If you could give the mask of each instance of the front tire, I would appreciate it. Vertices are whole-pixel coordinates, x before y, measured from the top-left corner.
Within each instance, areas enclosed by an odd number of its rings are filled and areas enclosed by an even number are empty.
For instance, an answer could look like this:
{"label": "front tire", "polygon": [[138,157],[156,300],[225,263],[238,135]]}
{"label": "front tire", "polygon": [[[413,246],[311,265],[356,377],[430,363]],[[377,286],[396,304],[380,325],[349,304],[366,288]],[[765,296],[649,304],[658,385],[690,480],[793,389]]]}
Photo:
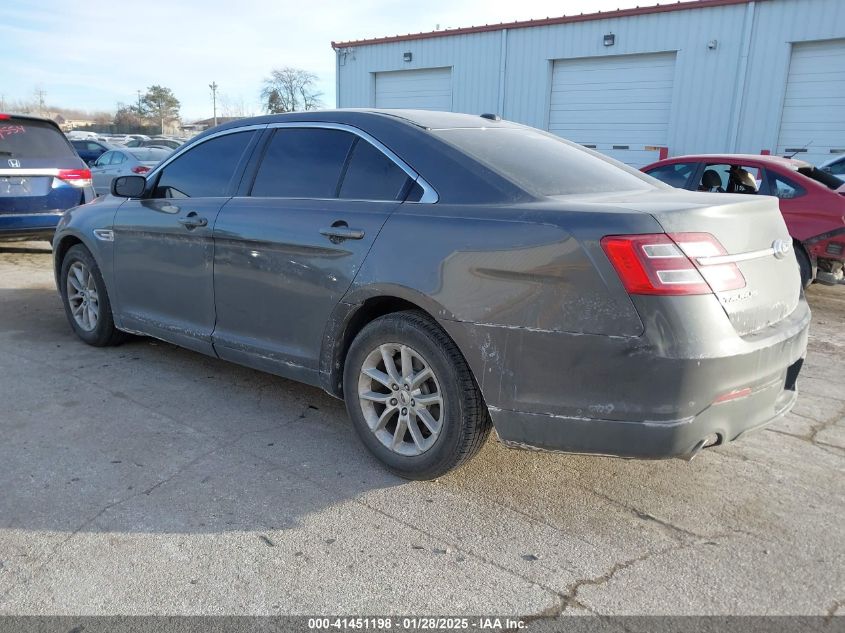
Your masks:
{"label": "front tire", "polygon": [[62,261],[59,279],[61,297],[67,318],[76,335],[90,345],[99,347],[116,345],[124,341],[125,335],[115,327],[110,303],[106,287],[98,266],[88,249],[80,243],[70,248]]}
{"label": "front tire", "polygon": [[353,341],[344,365],[344,394],[348,413],[362,442],[391,472],[408,479],[434,479],[463,464],[478,452],[489,434],[491,422],[480,391],[465,360],[454,343],[439,326],[425,314],[415,311],[403,311],[381,317],[368,324]]}

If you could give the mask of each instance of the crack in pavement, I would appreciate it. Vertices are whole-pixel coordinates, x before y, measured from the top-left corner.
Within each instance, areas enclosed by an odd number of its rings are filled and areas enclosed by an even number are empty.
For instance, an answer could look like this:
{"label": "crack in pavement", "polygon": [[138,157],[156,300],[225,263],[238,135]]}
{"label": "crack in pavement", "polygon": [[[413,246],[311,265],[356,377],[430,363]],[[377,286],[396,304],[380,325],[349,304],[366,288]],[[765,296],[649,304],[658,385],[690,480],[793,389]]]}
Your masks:
{"label": "crack in pavement", "polygon": [[[524,617],[524,621],[533,621],[559,618],[570,609],[575,608],[586,611],[600,617],[605,615],[578,599],[579,592],[585,587],[602,587],[610,583],[619,572],[626,570],[652,558],[692,548],[704,544],[709,544],[713,540],[720,538],[726,538],[733,534],[749,534],[741,530],[731,530],[727,532],[715,535],[709,539],[704,539],[693,542],[679,543],[673,546],[655,550],[650,550],[639,556],[614,563],[607,571],[599,575],[579,579],[569,584],[564,592],[558,593],[559,602],[556,607],[552,607],[541,612]],[[837,609],[842,604],[838,604]]]}
{"label": "crack in pavement", "polygon": [[845,606],[845,599],[838,599],[840,600],[835,600],[827,610],[826,612],[825,621],[826,623],[830,621],[836,614],[839,610]]}

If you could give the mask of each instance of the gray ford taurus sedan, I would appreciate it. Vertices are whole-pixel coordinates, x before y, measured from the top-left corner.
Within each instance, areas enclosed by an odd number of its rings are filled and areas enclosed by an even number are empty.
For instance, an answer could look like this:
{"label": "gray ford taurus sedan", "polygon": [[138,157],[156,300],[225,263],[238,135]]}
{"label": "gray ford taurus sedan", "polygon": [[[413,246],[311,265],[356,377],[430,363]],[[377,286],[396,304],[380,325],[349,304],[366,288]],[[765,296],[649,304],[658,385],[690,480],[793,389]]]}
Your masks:
{"label": "gray ford taurus sedan", "polygon": [[640,458],[691,457],[704,447],[725,443],[786,413],[795,402],[797,376],[805,353],[809,317],[789,236],[774,198],[683,192],[558,137],[493,117],[414,111],[339,110],[258,117],[223,125],[193,139],[147,175],[116,178],[111,195],[67,211],[54,239],[56,279],[71,327],[87,344],[116,345],[126,332],[156,337],[203,353],[318,386],[343,399],[364,445],[393,471],[408,478],[435,478],[476,454],[493,426],[504,443],[512,446]]}

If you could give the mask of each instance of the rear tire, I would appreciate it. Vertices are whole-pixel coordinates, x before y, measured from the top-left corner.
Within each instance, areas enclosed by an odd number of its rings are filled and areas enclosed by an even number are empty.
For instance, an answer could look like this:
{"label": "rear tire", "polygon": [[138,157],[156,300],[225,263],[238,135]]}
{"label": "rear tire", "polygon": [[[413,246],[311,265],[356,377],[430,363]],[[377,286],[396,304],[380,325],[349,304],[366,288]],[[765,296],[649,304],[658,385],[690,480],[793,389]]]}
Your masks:
{"label": "rear tire", "polygon": [[72,328],[79,338],[90,345],[99,347],[118,345],[125,340],[126,335],[115,327],[110,302],[105,283],[96,262],[88,249],[81,244],[76,244],[67,251],[61,265],[59,280],[61,297],[67,318]]}
{"label": "rear tire", "polygon": [[368,450],[390,470],[403,478],[421,480],[434,479],[463,464],[479,451],[490,432],[491,421],[480,391],[465,360],[455,344],[435,321],[419,311],[403,311],[381,317],[368,324],[355,338],[348,352],[344,368],[344,392],[347,409],[357,433]]}
{"label": "rear tire", "polygon": [[813,281],[812,267],[809,257],[801,244],[795,243],[793,247],[795,252],[796,259],[799,265],[802,288],[806,290],[809,288]]}

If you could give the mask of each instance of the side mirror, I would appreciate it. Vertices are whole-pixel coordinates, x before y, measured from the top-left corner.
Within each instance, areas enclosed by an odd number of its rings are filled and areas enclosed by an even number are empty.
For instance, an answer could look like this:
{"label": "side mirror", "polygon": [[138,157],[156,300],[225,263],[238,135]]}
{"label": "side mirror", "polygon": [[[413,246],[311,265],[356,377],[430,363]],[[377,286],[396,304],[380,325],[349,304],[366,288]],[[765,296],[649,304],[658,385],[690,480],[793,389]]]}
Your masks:
{"label": "side mirror", "polygon": [[143,195],[146,188],[146,179],[142,176],[133,176],[121,176],[113,179],[111,185],[111,193],[115,196],[129,198],[137,198]]}

